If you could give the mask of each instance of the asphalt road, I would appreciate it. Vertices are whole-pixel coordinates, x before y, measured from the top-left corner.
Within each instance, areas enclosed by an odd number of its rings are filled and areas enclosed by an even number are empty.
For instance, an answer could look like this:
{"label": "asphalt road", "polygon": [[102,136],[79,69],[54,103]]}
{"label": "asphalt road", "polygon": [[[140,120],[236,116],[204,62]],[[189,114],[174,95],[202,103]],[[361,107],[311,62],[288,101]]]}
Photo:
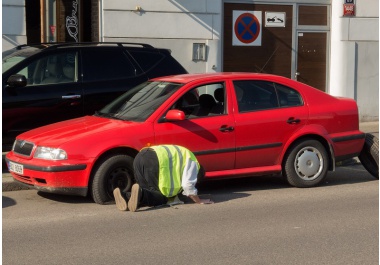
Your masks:
{"label": "asphalt road", "polygon": [[359,164],[348,167],[339,167],[336,172],[330,173],[321,187],[302,189],[289,187],[281,177],[263,177],[213,182],[200,187],[201,197],[213,199],[216,203],[212,205],[196,205],[189,202],[181,206],[149,209],[145,208],[135,213],[117,211],[115,205],[97,205],[85,198],[63,196],[40,193],[30,190],[3,192],[2,201],[3,248],[2,257],[3,264],[148,264],[330,264],[379,264],[379,183]]}

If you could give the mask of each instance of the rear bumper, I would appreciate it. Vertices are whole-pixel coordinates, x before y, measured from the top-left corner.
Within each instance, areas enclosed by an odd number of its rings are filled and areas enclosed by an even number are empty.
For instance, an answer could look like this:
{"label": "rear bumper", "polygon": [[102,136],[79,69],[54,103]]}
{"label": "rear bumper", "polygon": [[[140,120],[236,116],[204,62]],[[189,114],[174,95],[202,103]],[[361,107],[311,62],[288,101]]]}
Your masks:
{"label": "rear bumper", "polygon": [[337,161],[341,161],[359,155],[364,145],[365,139],[365,133],[364,133],[360,131],[354,131],[356,132],[347,133],[343,135],[331,135],[331,139],[333,147],[336,160]]}
{"label": "rear bumper", "polygon": [[349,135],[337,137],[332,138],[332,141],[335,143],[344,142],[354,140],[364,140],[365,138],[365,133],[360,133],[356,134]]}

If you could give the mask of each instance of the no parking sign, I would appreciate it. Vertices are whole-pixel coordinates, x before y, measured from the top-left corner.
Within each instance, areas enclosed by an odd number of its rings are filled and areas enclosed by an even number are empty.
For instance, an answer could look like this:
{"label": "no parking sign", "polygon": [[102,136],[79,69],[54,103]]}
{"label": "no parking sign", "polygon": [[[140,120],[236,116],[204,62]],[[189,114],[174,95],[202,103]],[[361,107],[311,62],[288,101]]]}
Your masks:
{"label": "no parking sign", "polygon": [[262,12],[260,11],[238,11],[234,10],[233,13],[233,38],[232,42],[233,46],[261,46],[261,34],[262,28],[261,30]]}

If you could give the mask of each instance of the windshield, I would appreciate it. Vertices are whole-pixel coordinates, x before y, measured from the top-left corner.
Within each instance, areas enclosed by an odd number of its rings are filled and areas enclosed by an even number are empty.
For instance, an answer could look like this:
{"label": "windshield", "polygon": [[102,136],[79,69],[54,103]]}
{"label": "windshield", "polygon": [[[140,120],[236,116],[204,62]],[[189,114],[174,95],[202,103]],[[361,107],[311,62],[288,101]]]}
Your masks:
{"label": "windshield", "polygon": [[34,54],[42,50],[40,48],[28,47],[29,48],[21,49],[21,50],[16,48],[5,51],[2,54],[2,73],[3,73],[18,63],[29,57]]}
{"label": "windshield", "polygon": [[135,121],[144,121],[162,104],[176,91],[184,85],[182,84],[166,82],[146,82],[130,90],[115,100],[94,115],[99,116],[117,119]]}

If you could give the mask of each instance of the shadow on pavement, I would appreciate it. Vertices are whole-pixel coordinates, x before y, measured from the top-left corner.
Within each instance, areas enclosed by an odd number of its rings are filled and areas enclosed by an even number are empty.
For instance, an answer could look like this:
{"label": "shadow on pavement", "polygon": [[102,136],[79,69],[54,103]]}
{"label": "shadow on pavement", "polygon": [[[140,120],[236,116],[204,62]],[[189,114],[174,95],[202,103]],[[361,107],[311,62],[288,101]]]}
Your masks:
{"label": "shadow on pavement", "polygon": [[[257,191],[294,188],[288,184],[285,178],[280,175],[272,175],[268,176],[260,176],[241,178],[218,180],[213,180],[205,181],[197,185],[199,196],[202,198],[212,198],[215,203],[219,203],[247,197],[252,195],[252,192]],[[374,185],[378,185],[378,180],[368,173],[361,164],[356,164],[356,165],[337,167],[335,172],[329,172],[326,178],[317,188],[333,186],[362,183],[374,181]],[[35,190],[35,192],[40,196],[49,200],[70,204],[81,204],[94,203],[92,199],[88,197],[73,196],[47,193]],[[3,208],[11,206],[15,204],[13,200],[7,197],[3,196]],[[186,203],[193,204],[192,200],[185,196],[181,195],[178,197]],[[109,204],[114,204],[114,202],[110,202]]]}
{"label": "shadow on pavement", "polygon": [[94,203],[94,202],[91,198],[87,197],[76,196],[66,195],[56,194],[43,192],[39,191],[36,191],[37,194],[42,197],[46,199],[58,202],[66,203],[71,204],[77,204]]}
{"label": "shadow on pavement", "polygon": [[4,196],[2,198],[2,208],[5,208],[16,205],[16,201],[8,197]]}
{"label": "shadow on pavement", "polygon": [[[206,181],[197,186],[200,194],[214,194],[212,195],[222,194],[226,197],[225,200],[229,200],[228,195],[232,194],[264,190],[269,190],[289,188],[294,188],[288,184],[285,178],[281,175],[262,176],[220,180],[210,181]],[[333,173],[329,171],[324,181],[318,186],[313,188],[329,186],[333,186],[369,182],[374,180],[377,184],[378,179],[374,178],[361,164],[351,165],[352,166],[337,167]]]}

